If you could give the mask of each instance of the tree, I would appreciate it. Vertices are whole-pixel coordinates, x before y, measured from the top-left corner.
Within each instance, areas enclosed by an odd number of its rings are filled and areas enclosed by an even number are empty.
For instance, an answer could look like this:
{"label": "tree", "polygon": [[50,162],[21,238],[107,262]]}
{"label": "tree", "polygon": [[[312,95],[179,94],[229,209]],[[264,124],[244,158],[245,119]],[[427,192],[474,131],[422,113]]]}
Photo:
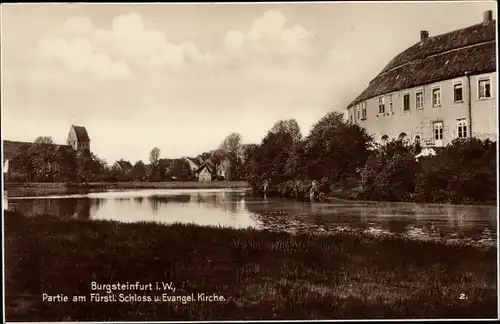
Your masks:
{"label": "tree", "polygon": [[476,138],[469,138],[465,139],[456,139],[447,146],[436,151],[437,155],[419,158],[419,162],[422,170],[422,174],[417,185],[417,195],[419,200],[423,201],[444,202],[461,203],[469,201],[473,201],[492,202],[496,201],[496,181],[497,177],[496,154],[496,144],[488,140],[483,141]]}
{"label": "tree", "polygon": [[24,181],[29,182],[36,180],[36,169],[38,162],[39,164],[37,153],[30,144],[22,144],[19,149],[19,153],[10,161],[10,166],[11,172],[15,173],[19,173],[22,177]]}
{"label": "tree", "polygon": [[37,145],[25,144],[20,147],[20,154],[14,159],[12,164],[22,166],[22,171],[26,177],[26,181],[37,181],[41,182],[50,181],[54,172],[51,168],[51,164],[57,151],[57,147],[50,145]]}
{"label": "tree", "polygon": [[48,136],[40,136],[35,139],[34,143],[47,144],[53,144],[53,142],[52,137]]}
{"label": "tree", "polygon": [[82,151],[78,151],[76,154],[77,181],[81,181],[85,183],[91,182],[96,180],[98,175],[104,170],[103,166],[100,159],[94,154],[87,150]]}
{"label": "tree", "polygon": [[155,147],[151,150],[149,160],[151,164],[152,165],[156,165],[158,162],[160,158],[160,149],[156,147]]}
{"label": "tree", "polygon": [[131,176],[133,180],[140,181],[144,180],[146,176],[146,168],[142,160],[136,162],[131,171]]}
{"label": "tree", "polygon": [[366,130],[356,125],[348,123],[343,119],[343,114],[336,112],[331,112],[325,116],[314,125],[309,135],[305,140],[303,151],[303,160],[306,165],[308,176],[314,180],[318,180],[326,178],[334,182],[340,181],[347,177],[357,176],[357,170],[363,167],[369,155],[369,148],[372,142],[371,138],[366,132]]}
{"label": "tree", "polygon": [[168,179],[172,179],[174,178],[177,180],[185,181],[192,180],[194,176],[192,171],[191,170],[189,163],[183,159],[176,159],[172,161],[171,165],[168,170],[166,175]]}
{"label": "tree", "polygon": [[302,138],[302,136],[299,125],[295,119],[291,119],[287,120],[281,120],[275,123],[271,129],[271,133],[285,132],[291,135],[292,138],[294,143],[299,143]]}
{"label": "tree", "polygon": [[246,170],[245,164],[243,162],[236,154],[232,153],[230,153],[227,158],[230,164],[227,176],[226,175],[226,180],[240,180],[245,178]]}
{"label": "tree", "polygon": [[361,179],[362,197],[366,199],[395,201],[408,200],[415,192],[417,181],[420,176],[420,167],[415,157],[418,147],[413,145],[407,145],[400,140],[390,142],[373,152],[369,157],[365,165],[361,171]]}
{"label": "tree", "polygon": [[212,159],[215,165],[218,165],[228,157],[228,152],[227,152],[223,149],[217,149],[212,152],[211,160]]}
{"label": "tree", "polygon": [[269,132],[263,140],[261,145],[257,148],[252,149],[250,160],[247,165],[247,179],[252,187],[255,189],[260,188],[264,181],[269,181],[273,184],[278,184],[290,179],[292,179],[286,169],[287,163],[294,151],[293,148],[294,144],[291,134],[282,130],[277,132]]}
{"label": "tree", "polygon": [[242,151],[242,137],[239,133],[233,132],[224,139],[219,148],[223,150],[227,153],[233,153],[240,157],[241,157]]}
{"label": "tree", "polygon": [[259,145],[255,144],[246,144],[245,146],[244,144],[242,148],[243,152],[243,157],[242,162],[245,170],[246,170],[248,165],[252,159],[259,147]]}

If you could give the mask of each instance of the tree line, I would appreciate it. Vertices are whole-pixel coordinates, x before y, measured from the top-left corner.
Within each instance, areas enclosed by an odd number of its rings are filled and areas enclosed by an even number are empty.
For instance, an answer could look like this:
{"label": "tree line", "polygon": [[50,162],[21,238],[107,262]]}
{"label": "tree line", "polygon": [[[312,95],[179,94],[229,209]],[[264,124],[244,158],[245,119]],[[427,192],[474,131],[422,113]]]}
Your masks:
{"label": "tree line", "polygon": [[307,137],[302,138],[298,124],[294,119],[277,122],[264,138],[261,144],[247,149],[247,161],[245,165],[246,178],[255,193],[279,196],[301,199],[310,199],[311,188],[315,197],[324,196],[363,200],[466,203],[483,202],[491,203],[496,201],[496,143],[489,140],[481,140],[476,138],[456,139],[444,148],[434,148],[436,155],[416,157],[422,150],[421,145],[395,140],[383,145],[377,145],[365,129],[344,120],[343,114],[332,112],[325,116],[315,124]]}
{"label": "tree line", "polygon": [[[18,148],[16,154],[9,162],[9,176],[8,181],[21,182],[74,182],[78,183],[99,182],[134,181],[166,181],[170,180],[187,181],[196,181],[196,174],[188,162],[184,158],[168,159],[162,159],[160,149],[155,146],[149,153],[149,165],[140,160],[126,169],[119,167],[114,163],[109,164],[89,150],[75,151],[64,146],[54,145],[52,138],[47,136],[40,136],[35,139],[35,145],[28,143],[21,144]],[[208,152],[203,152],[191,160],[200,166],[199,156],[203,162],[209,159],[215,167],[227,159],[230,163],[226,178],[216,180],[243,180],[245,176],[243,165],[243,151],[245,147],[242,143],[242,136],[235,132],[228,135],[217,148]],[[122,160],[118,162],[128,162]]]}

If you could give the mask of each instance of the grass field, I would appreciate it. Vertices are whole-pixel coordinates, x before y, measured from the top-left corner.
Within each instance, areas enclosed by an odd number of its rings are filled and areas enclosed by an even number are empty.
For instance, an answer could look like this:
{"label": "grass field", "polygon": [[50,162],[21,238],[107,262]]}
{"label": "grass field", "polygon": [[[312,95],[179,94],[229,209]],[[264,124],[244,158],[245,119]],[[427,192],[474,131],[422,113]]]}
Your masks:
{"label": "grass field", "polygon": [[[175,225],[167,226],[150,223],[123,224],[105,221],[63,221],[52,218],[29,219],[7,211],[5,218],[6,321],[65,321],[86,320],[90,321],[183,320],[292,319],[435,318],[497,318],[496,248],[479,248],[353,234],[317,235],[295,235],[264,231],[201,227],[193,225]],[[139,281],[143,283],[172,282],[177,289],[174,295],[196,295],[201,292],[221,294],[226,300],[217,302],[120,302],[89,302],[92,281],[102,284]],[[87,302],[50,303],[41,301],[43,292],[52,295],[61,294],[87,296]],[[163,292],[147,291],[146,295],[158,295]]]}

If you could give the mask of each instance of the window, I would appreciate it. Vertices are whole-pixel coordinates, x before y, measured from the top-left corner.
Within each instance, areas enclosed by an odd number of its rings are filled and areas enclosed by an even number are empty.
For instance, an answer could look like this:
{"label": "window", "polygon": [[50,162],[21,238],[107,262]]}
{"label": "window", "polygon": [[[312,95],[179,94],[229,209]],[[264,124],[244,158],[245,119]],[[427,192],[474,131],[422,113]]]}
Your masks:
{"label": "window", "polygon": [[411,94],[407,93],[403,95],[403,111],[409,111],[410,109],[410,95]]}
{"label": "window", "polygon": [[423,90],[418,90],[416,93],[416,109],[423,109],[424,103],[424,101]]}
{"label": "window", "polygon": [[458,134],[458,138],[466,138],[467,136],[467,121],[464,117],[463,119],[458,119],[457,122]]}
{"label": "window", "polygon": [[381,143],[382,145],[386,145],[389,140],[389,137],[387,135],[383,135],[381,138]]}
{"label": "window", "polygon": [[360,108],[358,104],[356,107],[357,119],[360,119]]}
{"label": "window", "polygon": [[366,119],[367,117],[366,107],[366,103],[364,102],[362,102],[361,105],[362,109],[361,107],[362,111],[362,119]]}
{"label": "window", "polygon": [[398,135],[398,140],[401,141],[406,141],[407,139],[407,134],[403,132],[404,133],[400,133],[399,137]]}
{"label": "window", "polygon": [[480,99],[484,99],[491,98],[491,82],[489,78],[483,78],[478,80],[478,98]]}
{"label": "window", "polygon": [[389,95],[389,112],[392,113],[393,111],[393,102],[392,95]]}
{"label": "window", "polygon": [[434,139],[437,140],[442,140],[443,138],[443,126],[442,122],[435,122],[434,125]]}
{"label": "window", "polygon": [[433,105],[433,107],[437,107],[441,106],[441,90],[438,86],[438,88],[434,88],[432,91]]}
{"label": "window", "polygon": [[463,89],[462,82],[459,82],[454,84],[454,103],[458,103],[463,102]]}
{"label": "window", "polygon": [[420,145],[421,138],[420,135],[416,135],[415,138],[414,142],[416,143],[414,144]]}
{"label": "window", "polygon": [[351,114],[350,118],[350,122],[353,123],[353,117]]}
{"label": "window", "polygon": [[385,113],[385,108],[384,97],[379,97],[378,100],[379,114],[381,114]]}

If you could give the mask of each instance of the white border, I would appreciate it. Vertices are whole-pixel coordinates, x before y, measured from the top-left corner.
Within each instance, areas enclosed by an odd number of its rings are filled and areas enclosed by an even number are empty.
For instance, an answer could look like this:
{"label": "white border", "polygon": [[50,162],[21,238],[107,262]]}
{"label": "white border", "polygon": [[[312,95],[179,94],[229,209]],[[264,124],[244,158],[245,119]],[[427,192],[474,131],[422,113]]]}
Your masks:
{"label": "white border", "polygon": [[[258,323],[279,322],[362,322],[426,322],[430,320],[442,322],[468,321],[472,322],[483,321],[497,321],[500,317],[500,303],[498,303],[497,318],[487,319],[407,319],[357,320],[260,320],[238,321],[202,321],[208,323],[220,322],[231,323],[239,323],[254,322]],[[437,0],[433,1],[363,1],[307,2],[308,4],[313,3],[331,3],[333,4],[340,3],[344,4],[361,3],[359,4],[372,3],[397,4],[406,3],[412,4],[417,2],[424,3],[451,3],[455,2],[466,3],[470,3],[487,2],[496,3],[496,1],[477,1],[472,0],[456,1]],[[500,210],[499,206],[500,198],[500,175],[497,171],[497,222],[496,226],[497,232],[497,278],[500,278],[500,270],[499,261],[500,257],[499,234],[500,234],[498,217]],[[2,295],[5,296],[5,256],[4,211],[2,205],[2,272]],[[242,5],[246,4],[251,5],[255,3],[225,2],[210,3],[196,3],[197,5],[236,4]],[[200,323],[200,321],[148,321],[155,323]],[[130,321],[84,321],[91,323],[138,323]],[[499,102],[497,94],[496,98],[487,98],[490,99],[495,99],[497,107],[496,122],[498,128],[500,113],[498,107]],[[0,7],[0,41],[3,29],[2,19],[4,3]],[[138,2],[136,3],[110,3],[104,2],[98,4],[109,4],[144,5],[145,3]],[[402,97],[402,111],[405,112],[404,107],[404,94],[410,93],[410,106],[407,111],[411,110],[411,92],[403,92]],[[287,2],[266,2],[270,4],[300,4],[306,2]],[[497,134],[496,144],[497,152],[497,167],[499,163],[499,149],[500,147]],[[0,95],[0,116],[3,115],[3,96]],[[4,188],[3,171],[1,176],[2,184],[1,192],[3,198]],[[3,153],[3,134],[0,127],[1,142],[0,146]],[[42,3],[22,3],[23,6],[32,5],[41,5]],[[175,2],[171,2],[164,5],[173,4],[193,4],[184,2],[180,3]],[[43,3],[45,5],[53,5],[66,4],[68,3]],[[496,72],[496,84],[498,88],[499,80],[497,68]],[[499,58],[499,54],[496,50],[496,64],[498,67]],[[500,302],[500,290],[497,284],[497,297]],[[0,74],[3,69],[3,60],[0,59]],[[3,78],[0,77],[0,89],[3,89]],[[3,312],[3,323],[7,323],[5,312]],[[31,324],[40,322],[9,322],[12,323],[24,323]],[[3,48],[0,43],[0,57],[1,59],[3,52]],[[498,29],[496,29],[496,42],[498,45]],[[6,301],[3,297],[3,309],[5,310]],[[10,3],[9,6],[14,6],[18,3]],[[77,323],[75,322],[58,322],[61,323]],[[3,170],[3,154],[1,158]],[[490,74],[490,83],[492,79]]]}
{"label": "white border", "polygon": [[[499,201],[500,197],[499,192],[499,188],[500,176],[498,171],[499,159],[499,150],[498,133],[497,136],[496,142],[497,146],[497,177],[496,181],[497,185],[497,225],[496,223],[497,231],[497,240],[496,244],[497,248],[497,300],[498,304],[497,313],[497,319],[500,319],[500,295],[499,282],[498,278],[500,278],[500,266],[499,262],[500,258],[500,254],[499,249],[500,251],[499,241],[500,243],[499,235],[500,231],[499,230]],[[499,105],[498,97],[498,93],[495,98],[496,102],[496,107],[498,108],[494,110],[497,112],[496,119],[497,130],[498,129],[499,123],[499,114],[498,103]],[[495,72],[496,78],[496,84],[498,88],[498,70],[499,54],[497,49],[496,52],[496,74]],[[496,29],[496,36],[495,41],[498,48],[498,26]],[[470,128],[469,130],[472,134]],[[498,20],[496,23],[498,24]]]}

